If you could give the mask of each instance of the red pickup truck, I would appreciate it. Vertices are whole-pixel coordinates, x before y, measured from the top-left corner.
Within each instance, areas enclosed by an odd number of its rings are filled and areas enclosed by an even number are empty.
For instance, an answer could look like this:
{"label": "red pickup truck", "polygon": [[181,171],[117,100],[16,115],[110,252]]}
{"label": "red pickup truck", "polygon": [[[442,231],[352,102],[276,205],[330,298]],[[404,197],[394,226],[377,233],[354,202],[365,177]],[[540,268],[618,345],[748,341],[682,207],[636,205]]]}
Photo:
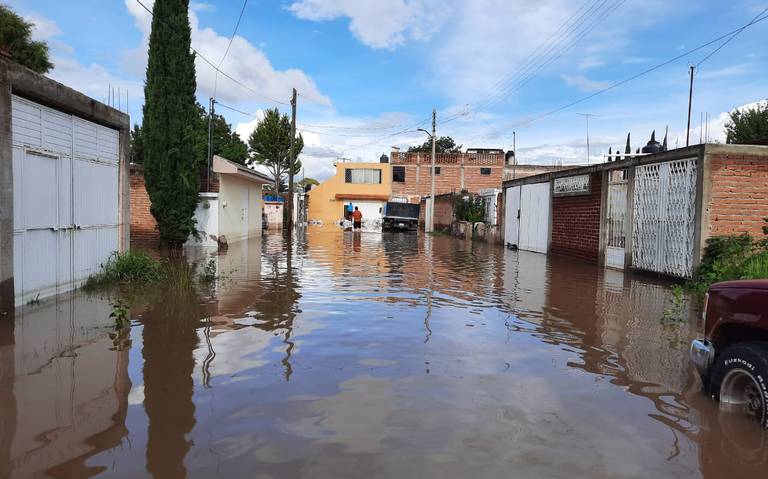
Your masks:
{"label": "red pickup truck", "polygon": [[721,407],[744,412],[768,429],[768,280],[751,280],[747,281],[728,281],[711,285],[704,301],[704,338],[694,340],[691,344],[691,360],[698,371],[704,386],[715,399],[719,399]]}
{"label": "red pickup truck", "polygon": [[704,386],[712,396],[720,401],[721,407],[743,412],[752,417],[768,429],[768,280],[731,281],[713,284],[707,292],[703,314],[705,338],[692,341],[690,356],[702,379]]}

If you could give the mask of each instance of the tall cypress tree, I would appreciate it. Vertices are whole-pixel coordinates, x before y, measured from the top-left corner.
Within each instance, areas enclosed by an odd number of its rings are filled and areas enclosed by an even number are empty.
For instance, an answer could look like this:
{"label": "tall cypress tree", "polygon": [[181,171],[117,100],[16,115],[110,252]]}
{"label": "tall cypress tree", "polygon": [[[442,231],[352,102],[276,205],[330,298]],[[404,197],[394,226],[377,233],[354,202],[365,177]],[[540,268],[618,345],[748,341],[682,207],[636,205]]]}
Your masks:
{"label": "tall cypress tree", "polygon": [[158,224],[161,240],[173,249],[180,248],[195,228],[194,212],[197,204],[200,181],[200,160],[195,154],[195,128],[198,118],[195,101],[196,86],[194,56],[190,50],[191,35],[188,17],[188,0],[156,0],[154,4],[145,89],[145,101],[143,112],[144,171],[147,191],[151,201],[151,211]]}

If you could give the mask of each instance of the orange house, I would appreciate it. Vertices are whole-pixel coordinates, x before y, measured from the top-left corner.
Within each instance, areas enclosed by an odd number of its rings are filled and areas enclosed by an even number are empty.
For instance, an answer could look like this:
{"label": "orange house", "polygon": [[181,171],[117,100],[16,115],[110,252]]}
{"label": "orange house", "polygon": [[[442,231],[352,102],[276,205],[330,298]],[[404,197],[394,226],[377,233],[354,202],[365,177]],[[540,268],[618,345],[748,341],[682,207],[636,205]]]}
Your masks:
{"label": "orange house", "polygon": [[369,220],[381,219],[383,206],[390,199],[392,184],[392,174],[391,165],[387,163],[347,162],[337,162],[336,167],[336,174],[313,189],[309,192],[308,209],[307,217],[309,221],[319,220],[325,223],[333,223],[343,219],[346,211],[358,207],[362,213],[364,221]]}

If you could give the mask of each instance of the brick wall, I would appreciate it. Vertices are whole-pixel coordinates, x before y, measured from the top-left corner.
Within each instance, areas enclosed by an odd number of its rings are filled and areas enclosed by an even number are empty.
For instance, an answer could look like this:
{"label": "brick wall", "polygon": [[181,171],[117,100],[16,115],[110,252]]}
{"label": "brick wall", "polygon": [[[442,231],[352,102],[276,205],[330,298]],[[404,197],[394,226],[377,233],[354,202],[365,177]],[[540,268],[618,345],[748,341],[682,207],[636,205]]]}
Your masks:
{"label": "brick wall", "polygon": [[763,220],[768,217],[768,157],[753,155],[739,155],[719,153],[709,155],[711,194],[709,207],[710,221],[708,229],[705,233],[709,236],[749,233],[754,237],[763,237],[762,227],[767,224]]}
{"label": "brick wall", "polygon": [[[453,222],[453,195],[436,196],[434,215],[434,226],[436,230],[450,229]],[[419,221],[420,226],[424,228],[426,209],[426,200],[422,200],[420,204]]]}
{"label": "brick wall", "polygon": [[554,197],[552,203],[552,229],[551,252],[597,262],[599,258],[599,246],[602,173],[592,173],[590,181],[591,193],[587,195]]}
{"label": "brick wall", "polygon": [[159,234],[156,221],[150,212],[150,207],[151,203],[145,187],[145,182],[141,165],[132,165],[130,167],[130,240],[132,248],[138,246],[158,245],[159,241]]}
{"label": "brick wall", "polygon": [[[500,188],[504,174],[504,155],[474,154],[459,153],[461,154],[437,154],[435,164],[441,170],[435,177],[435,195],[461,191],[462,187],[461,177],[463,168],[464,180],[464,187],[467,191],[476,193],[483,189]],[[392,195],[397,196],[416,195],[425,196],[431,194],[431,159],[429,154],[403,153],[393,152],[391,162],[394,167],[405,167],[405,182],[392,182]],[[481,175],[481,168],[490,168],[490,175]]]}

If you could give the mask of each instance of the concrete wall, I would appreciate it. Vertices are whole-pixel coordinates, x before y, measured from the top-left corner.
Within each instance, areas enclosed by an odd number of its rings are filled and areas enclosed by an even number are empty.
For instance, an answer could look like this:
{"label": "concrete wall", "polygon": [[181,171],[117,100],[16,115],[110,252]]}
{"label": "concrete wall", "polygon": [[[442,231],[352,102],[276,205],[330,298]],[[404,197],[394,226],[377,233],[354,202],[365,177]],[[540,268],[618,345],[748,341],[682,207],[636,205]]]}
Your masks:
{"label": "concrete wall", "polygon": [[590,193],[583,195],[561,196],[553,196],[552,201],[551,238],[550,249],[552,253],[576,257],[590,261],[598,262],[600,251],[602,173],[591,173],[590,178]]}
{"label": "concrete wall", "polygon": [[121,187],[118,197],[119,207],[119,229],[120,249],[125,251],[129,247],[130,213],[128,174],[129,132],[130,122],[128,115],[99,102],[57,82],[38,74],[3,57],[0,57],[0,320],[14,310],[13,183],[11,117],[11,99],[13,94],[23,97],[69,114],[115,129],[119,130],[119,165],[118,174]]}
{"label": "concrete wall", "polygon": [[[308,192],[308,220],[319,220],[325,223],[332,223],[340,220],[344,217],[343,205],[357,200],[370,201],[386,201],[390,198],[392,191],[392,173],[390,164],[376,163],[337,163],[336,168],[336,174]],[[381,184],[353,184],[345,182],[345,169],[381,169]]]}
{"label": "concrete wall", "polygon": [[130,240],[131,248],[146,246],[156,247],[159,243],[160,239],[159,232],[156,221],[150,211],[151,202],[145,186],[145,180],[143,174],[143,168],[141,165],[131,164],[130,169]]}
{"label": "concrete wall", "polygon": [[208,247],[214,247],[218,245],[219,227],[219,206],[218,193],[212,193],[204,192],[199,195],[200,199],[195,211],[196,228],[199,236],[198,238],[190,237],[187,244],[191,244]]}
{"label": "concrete wall", "polygon": [[262,185],[231,175],[220,175],[219,205],[219,224],[218,228],[219,236],[225,236],[228,242],[238,241],[251,236],[257,236],[261,234],[262,228],[261,214],[262,210]]}
{"label": "concrete wall", "polygon": [[273,229],[278,229],[282,228],[283,222],[283,217],[284,203],[280,202],[268,201],[264,203],[263,209],[266,215],[267,219],[268,228]]}
{"label": "concrete wall", "polygon": [[[435,175],[435,195],[465,190],[476,193],[483,189],[500,188],[504,175],[504,154],[475,154],[457,153],[455,154],[436,154],[436,167],[440,168],[440,173]],[[427,196],[431,194],[431,155],[422,153],[405,153],[393,152],[391,156],[391,163],[393,167],[405,167],[405,182],[392,182],[392,195],[404,197],[413,195],[420,196]],[[481,175],[481,168],[490,168],[490,175]]]}

